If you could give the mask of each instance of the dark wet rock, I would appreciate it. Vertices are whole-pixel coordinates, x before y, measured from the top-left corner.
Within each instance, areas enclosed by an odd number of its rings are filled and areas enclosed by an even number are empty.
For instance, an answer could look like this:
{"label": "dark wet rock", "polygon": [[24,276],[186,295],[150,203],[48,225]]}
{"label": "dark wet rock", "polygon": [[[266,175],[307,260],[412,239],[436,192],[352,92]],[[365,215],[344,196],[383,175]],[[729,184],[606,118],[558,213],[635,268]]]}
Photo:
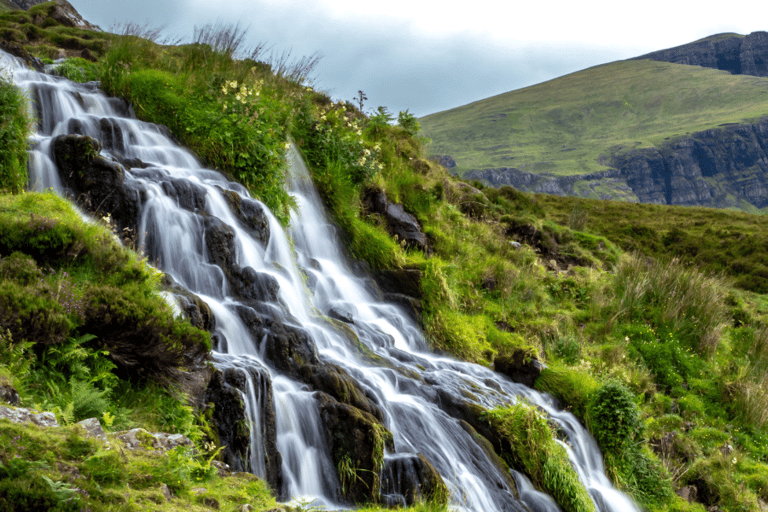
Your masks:
{"label": "dark wet rock", "polygon": [[371,189],[366,192],[364,199],[364,205],[369,212],[379,214],[384,218],[388,232],[399,241],[403,241],[409,247],[419,249],[427,253],[431,252],[427,237],[423,232],[417,218],[404,210],[403,204],[394,203],[390,203],[385,193],[379,190]]}
{"label": "dark wet rock", "polygon": [[422,232],[421,227],[416,217],[405,211],[402,204],[390,203],[387,207],[385,214],[388,229],[392,235],[405,242],[406,246],[422,250],[428,253],[428,241],[426,235]]}
{"label": "dark wet rock", "polygon": [[379,475],[383,465],[385,449],[392,449],[392,434],[373,416],[348,404],[338,402],[325,393],[318,393],[317,398],[327,446],[332,456],[334,466],[339,472],[339,478],[345,490],[345,497],[355,503],[364,503],[374,501],[380,496],[380,480]]}
{"label": "dark wet rock", "polygon": [[[205,232],[204,236],[208,255],[208,260],[212,263],[220,266],[225,271],[233,267],[235,260],[235,246],[234,242],[235,236],[234,230],[228,225],[216,217],[210,216],[205,216]],[[242,280],[247,280],[250,276],[250,272],[246,275],[232,272],[234,277],[244,279],[236,281],[241,285],[237,290],[248,288],[247,284]],[[248,266],[245,270],[252,269]]]}
{"label": "dark wet rock", "polygon": [[9,41],[2,39],[4,40],[0,40],[0,50],[1,50],[20,59],[28,66],[39,72],[43,72],[44,65],[41,60],[31,55],[20,43]]}
{"label": "dark wet rock", "polygon": [[507,376],[514,382],[520,383],[529,387],[533,387],[535,380],[546,367],[536,356],[530,349],[516,348],[511,355],[498,356],[494,361],[494,370]]}
{"label": "dark wet rock", "polygon": [[386,269],[373,271],[372,275],[381,290],[385,293],[403,294],[418,299],[423,298],[423,291],[421,287],[421,280],[423,276],[423,271],[416,269]]}
{"label": "dark wet rock", "polygon": [[443,504],[447,502],[448,490],[442,478],[431,463],[423,455],[419,454],[398,454],[386,460],[381,479],[381,495],[385,502],[390,506],[398,505],[409,506],[419,502],[430,502]]}
{"label": "dark wet rock", "polygon": [[233,267],[229,275],[231,284],[235,293],[243,298],[264,302],[276,302],[278,298],[279,286],[277,279],[271,275],[262,272],[258,272],[251,267]]}
{"label": "dark wet rock", "polygon": [[308,385],[311,389],[322,391],[341,402],[347,403],[381,420],[384,416],[382,410],[376,403],[374,394],[364,388],[342,368],[334,364],[324,363],[319,359],[312,340],[307,332],[303,329],[286,324],[261,314],[252,307],[242,306],[237,308],[238,314],[259,344],[258,350],[263,351],[265,360],[278,370]]}
{"label": "dark wet rock", "polygon": [[354,324],[354,318],[357,313],[356,308],[351,304],[337,304],[330,307],[328,311],[328,317],[350,324]]}
{"label": "dark wet rock", "polygon": [[393,293],[385,293],[383,299],[387,302],[395,304],[401,307],[417,324],[421,325],[422,312],[423,310],[421,301],[408,295]]}
{"label": "dark wet rock", "polygon": [[219,437],[219,444],[225,447],[222,452],[222,459],[234,471],[251,471],[250,454],[253,447],[250,446],[250,423],[247,417],[243,395],[247,388],[247,377],[251,378],[256,395],[256,402],[262,405],[258,413],[264,445],[264,462],[267,472],[267,481],[272,489],[277,492],[282,488],[281,456],[276,447],[276,429],[272,387],[268,371],[262,367],[254,365],[247,369],[249,375],[244,374],[246,370],[238,368],[228,368],[222,371],[217,369],[209,384],[205,397],[213,406],[211,421]]}
{"label": "dark wet rock", "polygon": [[16,406],[20,405],[20,398],[18,393],[14,387],[9,384],[0,384],[0,402],[5,403]]}
{"label": "dark wet rock", "polygon": [[264,208],[261,204],[256,201],[240,195],[233,191],[220,189],[231,210],[238,219],[242,222],[243,226],[247,231],[264,245],[268,243],[270,234],[269,221]]}
{"label": "dark wet rock", "polygon": [[193,183],[189,180],[183,179],[172,179],[162,183],[163,189],[168,196],[176,200],[180,207],[193,212],[205,209],[206,199],[206,190],[202,187]]}
{"label": "dark wet rock", "polygon": [[121,155],[125,153],[125,149],[124,138],[122,128],[115,118],[101,118],[99,124],[101,135],[100,139],[103,145],[103,148]]}
{"label": "dark wet rock", "polygon": [[375,403],[373,394],[365,390],[358,381],[353,378],[341,367],[332,364],[311,365],[303,369],[302,375],[304,380],[315,389],[326,393],[339,401],[352,406],[374,417],[379,421],[383,421],[384,415],[380,407]]}
{"label": "dark wet rock", "polygon": [[207,303],[198,296],[190,293],[183,295],[177,295],[181,308],[189,319],[192,325],[212,333],[216,327],[216,319]]}
{"label": "dark wet rock", "polygon": [[136,233],[139,213],[140,193],[140,184],[133,182],[125,182],[125,172],[120,164],[107,160],[98,154],[101,149],[101,144],[91,137],[76,135],[60,135],[53,140],[54,157],[64,184],[75,191],[78,203],[88,211],[100,216],[109,216],[121,236],[127,232]]}
{"label": "dark wet rock", "polygon": [[126,169],[135,169],[133,168],[141,169],[145,169],[151,165],[144,162],[137,158],[127,158],[119,160]]}
{"label": "dark wet rock", "polygon": [[196,295],[177,283],[170,274],[164,274],[162,280],[162,284],[165,289],[174,295],[181,309],[187,317],[192,325],[196,327],[212,333],[216,328],[216,320],[208,304]]}

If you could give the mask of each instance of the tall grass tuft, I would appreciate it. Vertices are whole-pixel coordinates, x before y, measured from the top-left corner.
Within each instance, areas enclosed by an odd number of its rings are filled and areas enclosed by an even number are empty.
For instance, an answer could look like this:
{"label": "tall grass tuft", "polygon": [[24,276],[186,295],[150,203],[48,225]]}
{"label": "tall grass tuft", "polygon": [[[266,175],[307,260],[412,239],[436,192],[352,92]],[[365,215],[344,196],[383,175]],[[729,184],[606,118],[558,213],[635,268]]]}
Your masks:
{"label": "tall grass tuft", "polygon": [[694,268],[683,265],[676,257],[666,262],[635,256],[623,259],[617,268],[614,283],[616,313],[614,319],[651,322],[657,325],[663,325],[679,333],[681,339],[693,349],[705,354],[713,354],[719,341],[722,328],[726,320],[725,293],[725,284],[721,278],[705,274]]}
{"label": "tall grass tuft", "polygon": [[724,398],[728,403],[736,418],[747,425],[758,428],[765,428],[768,424],[768,365],[768,326],[762,326],[749,330],[753,340],[746,356],[746,363],[739,367],[734,379],[730,382],[725,384],[723,390]]}
{"label": "tall grass tuft", "polygon": [[546,418],[533,406],[520,402],[507,408],[498,408],[486,411],[485,416],[494,430],[504,437],[505,441],[509,443],[509,450],[503,449],[500,454],[507,463],[525,473],[537,488],[544,490],[551,495],[565,512],[595,512],[595,506],[572,465],[565,449],[556,439],[553,431]]}

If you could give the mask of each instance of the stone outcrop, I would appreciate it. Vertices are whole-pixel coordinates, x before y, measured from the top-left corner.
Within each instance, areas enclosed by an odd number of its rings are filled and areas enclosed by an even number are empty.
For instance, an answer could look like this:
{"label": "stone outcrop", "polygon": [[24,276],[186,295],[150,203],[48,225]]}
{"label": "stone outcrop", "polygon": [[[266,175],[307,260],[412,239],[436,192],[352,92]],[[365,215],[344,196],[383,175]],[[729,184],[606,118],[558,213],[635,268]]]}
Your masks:
{"label": "stone outcrop", "polygon": [[407,507],[419,502],[447,503],[448,489],[440,475],[422,453],[418,454],[398,454],[386,460],[381,479],[381,494],[385,503],[390,507],[399,506]]}
{"label": "stone outcrop", "polygon": [[[96,30],[100,31],[100,28],[86,21],[67,0],[54,0],[56,5],[51,8],[49,16],[62,25],[69,27],[75,27],[90,30]],[[50,0],[9,0],[9,3],[16,6],[19,10],[28,10],[32,7],[46,2]],[[33,18],[33,23],[38,24],[37,20]],[[38,23],[41,25],[45,18]]]}
{"label": "stone outcrop", "polygon": [[733,74],[744,74],[764,77],[768,76],[768,32],[758,31],[743,37],[735,34],[723,34],[710,37],[703,40],[643,55],[631,60],[649,59],[673,63],[700,66],[727,71]]}
{"label": "stone outcrop", "polygon": [[520,383],[532,388],[536,379],[546,367],[530,350],[519,348],[513,351],[512,354],[498,357],[494,360],[494,367],[495,371],[506,375],[514,382]]}
{"label": "stone outcrop", "polygon": [[337,468],[345,497],[356,503],[372,502],[378,498],[380,491],[380,473],[383,466],[385,449],[393,449],[392,434],[373,416],[351,405],[339,402],[321,391],[316,398],[318,403],[326,441],[332,457],[334,465]]}
{"label": "stone outcrop", "polygon": [[102,148],[100,142],[88,136],[74,135],[60,135],[53,140],[54,159],[59,169],[63,184],[75,193],[77,202],[88,211],[103,217],[109,216],[119,234],[136,233],[137,227],[140,198],[143,191],[131,182],[125,182],[125,171],[122,166],[99,155]]}
{"label": "stone outcrop", "polygon": [[282,486],[282,458],[276,446],[276,423],[272,386],[268,370],[254,363],[249,368],[229,368],[215,371],[206,391],[206,400],[213,405],[211,420],[219,438],[219,444],[224,447],[221,455],[224,462],[234,471],[252,471],[251,452],[256,448],[251,445],[251,424],[247,415],[243,397],[250,379],[253,390],[257,395],[255,402],[261,406],[260,411],[254,411],[257,417],[263,444],[262,460],[255,462],[264,466],[266,473],[266,480],[275,493],[280,493]]}
{"label": "stone outcrop", "polygon": [[[753,124],[729,125],[694,133],[674,141],[670,141],[657,148],[644,148],[613,155],[610,160],[610,169],[604,172],[567,176],[539,175],[528,173],[512,168],[488,169],[466,173],[465,178],[482,180],[493,186],[512,186],[523,191],[559,195],[585,195],[583,184],[591,184],[618,191],[615,195],[646,203],[717,207],[741,207],[742,199],[759,208],[768,207],[768,117]],[[617,199],[609,194],[603,194],[602,199]],[[581,192],[576,188],[576,184],[582,185]]]}
{"label": "stone outcrop", "polygon": [[431,251],[428,240],[415,216],[405,211],[402,204],[390,202],[385,193],[379,190],[370,190],[365,194],[364,203],[368,212],[380,215],[385,220],[387,231],[398,240],[404,242],[407,247],[418,249],[423,251],[428,255]]}

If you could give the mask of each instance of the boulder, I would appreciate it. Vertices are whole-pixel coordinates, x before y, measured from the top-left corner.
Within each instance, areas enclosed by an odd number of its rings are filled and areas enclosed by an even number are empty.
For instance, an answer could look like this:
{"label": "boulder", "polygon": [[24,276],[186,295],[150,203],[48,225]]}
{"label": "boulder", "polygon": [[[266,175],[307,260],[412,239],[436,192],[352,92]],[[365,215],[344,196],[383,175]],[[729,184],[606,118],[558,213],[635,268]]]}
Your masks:
{"label": "boulder", "polygon": [[244,228],[255,238],[261,242],[265,247],[268,242],[270,234],[269,221],[265,209],[259,202],[240,195],[233,191],[220,189],[223,196],[233,213],[241,222]]}
{"label": "boulder", "polygon": [[529,387],[533,387],[535,380],[546,367],[536,356],[530,349],[517,348],[509,355],[500,356],[495,358],[494,363],[494,370],[507,376],[514,382],[520,383]]}
{"label": "boulder", "polygon": [[392,449],[392,434],[377,420],[373,416],[350,405],[338,402],[328,395],[321,392],[315,396],[318,402],[326,443],[330,451],[334,465],[337,469],[343,492],[345,497],[355,503],[365,503],[377,500],[380,493],[380,473],[383,467],[385,449]]}
{"label": "boulder", "polygon": [[9,404],[15,406],[20,405],[20,398],[17,391],[12,385],[8,384],[0,384],[0,402]]}
{"label": "boulder", "polygon": [[225,272],[233,267],[235,260],[235,246],[234,242],[235,236],[234,230],[228,225],[216,217],[209,216],[205,216],[205,232],[204,237],[208,255],[208,260],[212,263],[220,266]]}
{"label": "boulder", "polygon": [[124,169],[120,164],[110,161],[99,155],[101,144],[91,137],[78,135],[59,135],[53,141],[54,160],[59,169],[62,180],[66,186],[75,191],[78,204],[88,211],[99,216],[109,216],[119,233],[137,232],[140,197],[142,192],[141,185],[136,182],[125,182]]}
{"label": "boulder", "polygon": [[[180,207],[193,212],[204,210],[206,202],[206,190],[202,187],[186,179],[172,179],[168,181],[163,181],[162,185],[163,189],[168,196],[174,198],[178,203]],[[141,161],[131,160],[126,160],[126,162],[136,164],[137,167],[144,165]]]}
{"label": "boulder", "polygon": [[418,221],[412,214],[406,212],[402,204],[395,203],[391,203],[384,192],[376,189],[371,189],[365,192],[364,203],[365,207],[369,212],[379,214],[384,218],[388,232],[398,240],[403,241],[407,247],[414,248],[421,250],[428,254],[431,252],[426,234],[424,234]]}
{"label": "boulder", "polygon": [[271,275],[266,273],[256,271],[251,267],[233,267],[228,276],[234,293],[245,299],[272,303],[277,302],[278,298],[279,286],[277,279]]}
{"label": "boulder", "polygon": [[[268,370],[254,363],[247,368],[226,368],[215,372],[206,392],[206,398],[213,406],[211,419],[219,437],[220,445],[226,446],[222,452],[222,458],[232,471],[256,471],[251,462],[253,452],[254,462],[266,472],[265,479],[275,493],[279,493],[282,487],[282,458],[276,447],[276,428],[272,386]],[[251,446],[251,424],[247,415],[243,395],[248,389],[249,379],[253,390],[257,395],[252,402],[260,405],[260,411],[253,411],[254,419],[258,424],[262,447]],[[254,458],[261,457],[261,461]]]}
{"label": "boulder", "polygon": [[17,408],[2,406],[0,406],[0,417],[8,420],[14,423],[31,423],[43,427],[55,427],[59,426],[54,413],[50,412],[44,412],[40,413],[34,410],[26,408]]}
{"label": "boulder", "polygon": [[448,489],[442,478],[429,461],[421,454],[414,454],[406,453],[387,457],[381,477],[381,494],[384,502],[389,506],[402,506],[407,507],[420,502],[430,502],[440,504],[446,504],[449,495]]}

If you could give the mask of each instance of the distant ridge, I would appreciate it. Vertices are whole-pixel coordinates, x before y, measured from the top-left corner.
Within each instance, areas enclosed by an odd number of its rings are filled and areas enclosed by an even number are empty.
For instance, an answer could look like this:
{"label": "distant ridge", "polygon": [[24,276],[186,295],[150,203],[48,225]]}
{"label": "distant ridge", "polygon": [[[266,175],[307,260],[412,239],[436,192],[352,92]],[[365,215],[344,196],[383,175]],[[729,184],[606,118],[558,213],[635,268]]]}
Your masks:
{"label": "distant ridge", "polygon": [[650,53],[630,60],[649,59],[679,64],[694,65],[727,71],[733,74],[739,74],[768,77],[768,32],[758,31],[745,36],[731,33],[717,34],[698,41],[671,48]]}

